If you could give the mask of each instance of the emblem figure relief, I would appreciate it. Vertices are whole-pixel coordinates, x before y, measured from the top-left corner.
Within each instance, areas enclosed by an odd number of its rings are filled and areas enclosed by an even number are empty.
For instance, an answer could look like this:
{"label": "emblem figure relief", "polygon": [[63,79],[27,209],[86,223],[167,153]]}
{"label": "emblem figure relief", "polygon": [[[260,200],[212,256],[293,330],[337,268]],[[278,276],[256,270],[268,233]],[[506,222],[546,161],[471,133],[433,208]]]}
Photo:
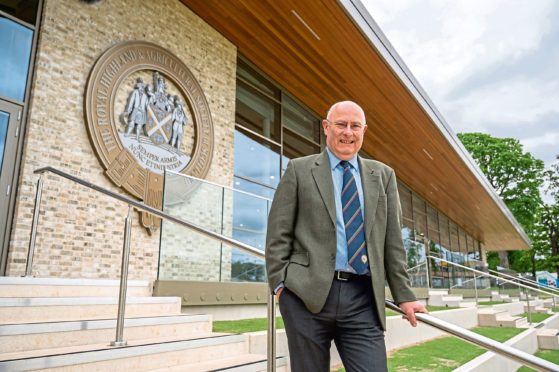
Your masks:
{"label": "emblem figure relief", "polygon": [[126,131],[126,135],[129,136],[134,128],[134,125],[136,128],[136,140],[139,141],[140,131],[143,129],[146,122],[146,111],[149,100],[148,95],[145,91],[145,84],[142,78],[140,77],[128,99],[128,103],[125,111],[122,116],[128,115],[128,121]]}
{"label": "emblem figure relief", "polygon": [[188,119],[183,110],[183,104],[178,96],[172,96],[166,92],[167,87],[164,78],[160,76],[158,71],[153,72],[153,85],[150,84],[146,85],[141,77],[137,78],[137,82],[134,87],[134,90],[130,93],[125,111],[121,115],[122,118],[128,117],[125,135],[128,138],[135,127],[136,141],[140,143],[140,134],[144,135],[149,137],[155,145],[170,144],[171,148],[176,148],[175,152],[180,153],[180,147],[183,131],[183,127],[188,124]]}
{"label": "emblem figure relief", "polygon": [[172,114],[172,130],[173,132],[171,142],[171,147],[175,147],[176,143],[176,151],[180,153],[180,147],[183,131],[183,127],[187,125],[187,118],[183,110],[183,105],[178,96],[174,96],[174,101],[175,107]]}

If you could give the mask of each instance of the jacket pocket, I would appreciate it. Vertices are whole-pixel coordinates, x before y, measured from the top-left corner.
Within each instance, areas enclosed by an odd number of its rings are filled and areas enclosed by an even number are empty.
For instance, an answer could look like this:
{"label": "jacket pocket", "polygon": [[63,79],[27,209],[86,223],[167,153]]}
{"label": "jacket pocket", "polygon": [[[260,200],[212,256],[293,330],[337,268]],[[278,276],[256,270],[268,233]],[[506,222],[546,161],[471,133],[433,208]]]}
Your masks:
{"label": "jacket pocket", "polygon": [[308,252],[296,252],[291,255],[290,259],[290,263],[293,263],[298,264],[304,266],[309,266],[309,256]]}

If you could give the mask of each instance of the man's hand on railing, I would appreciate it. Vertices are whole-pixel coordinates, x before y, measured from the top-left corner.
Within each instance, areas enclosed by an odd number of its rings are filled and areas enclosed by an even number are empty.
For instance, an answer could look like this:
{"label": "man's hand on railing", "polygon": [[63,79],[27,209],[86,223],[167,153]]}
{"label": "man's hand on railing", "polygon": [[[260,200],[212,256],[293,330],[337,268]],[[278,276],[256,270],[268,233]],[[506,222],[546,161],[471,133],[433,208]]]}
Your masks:
{"label": "man's hand on railing", "polygon": [[429,313],[425,308],[421,302],[417,301],[410,301],[408,302],[403,302],[398,305],[406,314],[406,316],[402,316],[403,319],[407,319],[413,327],[417,327],[417,321],[415,315],[416,312],[426,313],[427,314]]}

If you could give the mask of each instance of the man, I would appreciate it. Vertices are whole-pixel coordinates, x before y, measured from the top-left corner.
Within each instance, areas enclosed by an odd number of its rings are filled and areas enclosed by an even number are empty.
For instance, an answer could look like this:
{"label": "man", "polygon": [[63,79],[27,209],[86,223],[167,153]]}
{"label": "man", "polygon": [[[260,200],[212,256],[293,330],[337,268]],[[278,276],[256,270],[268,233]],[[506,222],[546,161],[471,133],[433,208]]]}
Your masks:
{"label": "man", "polygon": [[140,76],[135,86],[135,88],[128,98],[128,103],[124,114],[128,116],[128,120],[126,132],[126,136],[130,135],[135,125],[136,129],[136,139],[139,143],[139,136],[146,123],[146,115],[149,96],[145,91],[145,84]]}
{"label": "man", "polygon": [[322,124],[327,140],[327,150],[320,154],[292,160],[288,165],[276,191],[269,215],[266,245],[266,263],[269,285],[276,292],[287,333],[292,371],[329,371],[331,340],[335,342],[346,371],[386,371],[384,292],[385,279],[387,280],[394,300],[406,314],[411,324],[416,327],[414,312],[427,312],[422,304],[417,302],[410,288],[406,267],[406,256],[401,234],[401,210],[394,171],[380,162],[357,157],[367,128],[363,110],[355,102],[345,101],[333,105]]}

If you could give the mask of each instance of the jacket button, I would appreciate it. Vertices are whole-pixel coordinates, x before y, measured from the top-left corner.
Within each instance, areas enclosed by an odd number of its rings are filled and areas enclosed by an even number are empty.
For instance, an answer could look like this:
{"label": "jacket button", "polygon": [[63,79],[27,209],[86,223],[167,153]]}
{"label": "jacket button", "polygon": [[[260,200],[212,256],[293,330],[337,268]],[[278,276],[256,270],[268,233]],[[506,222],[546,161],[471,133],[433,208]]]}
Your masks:
{"label": "jacket button", "polygon": [[336,256],[335,254],[331,254],[330,257],[330,258],[332,261],[335,260]]}

